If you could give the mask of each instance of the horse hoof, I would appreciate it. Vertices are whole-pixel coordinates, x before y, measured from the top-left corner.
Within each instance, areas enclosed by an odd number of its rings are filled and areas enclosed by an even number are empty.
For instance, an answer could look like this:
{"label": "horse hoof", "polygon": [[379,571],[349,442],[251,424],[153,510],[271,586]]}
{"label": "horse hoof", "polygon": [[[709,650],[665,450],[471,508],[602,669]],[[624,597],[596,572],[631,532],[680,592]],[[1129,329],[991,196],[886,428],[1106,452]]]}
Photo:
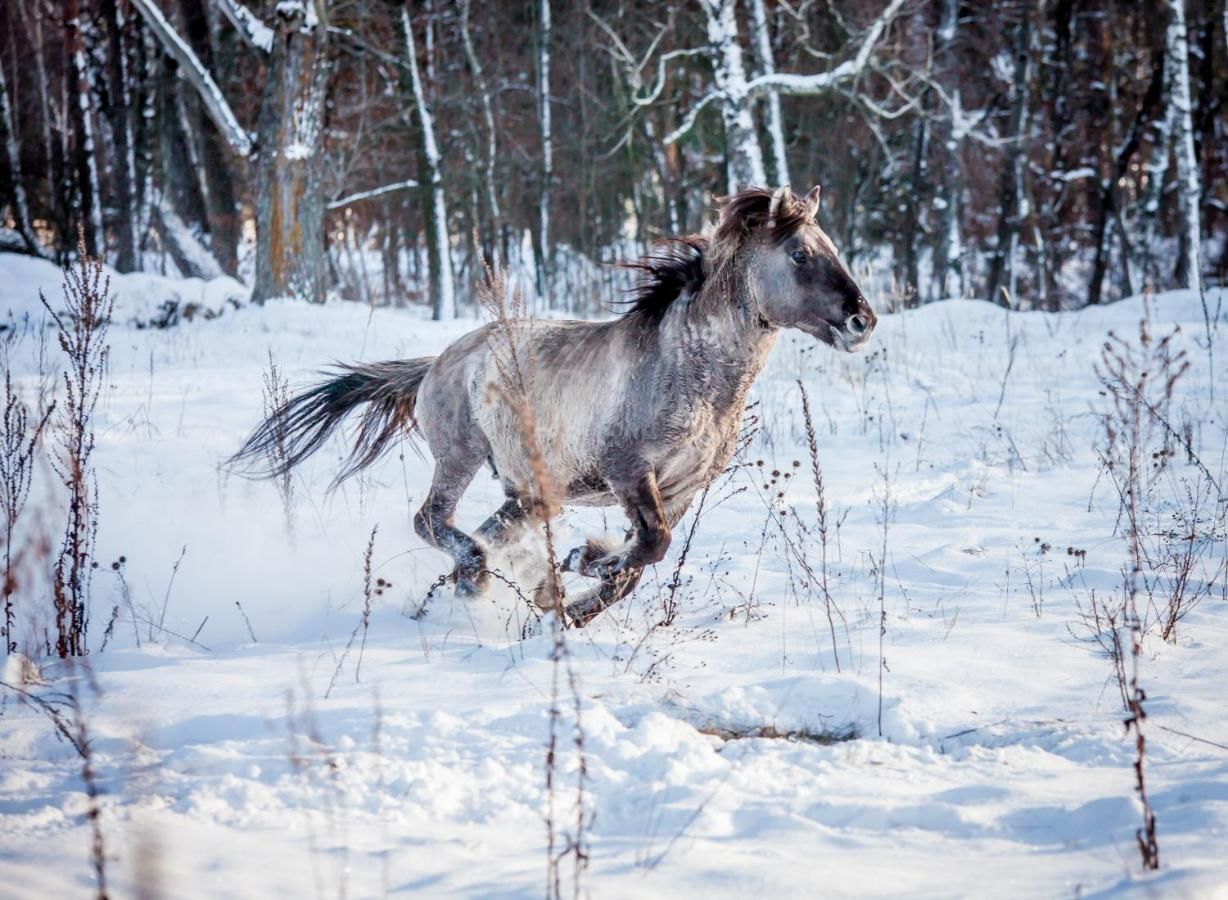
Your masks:
{"label": "horse hoof", "polygon": [[592,562],[588,566],[585,574],[598,578],[604,581],[609,581],[626,567],[627,560],[625,554],[611,554]]}
{"label": "horse hoof", "polygon": [[562,566],[562,570],[568,572],[580,572],[586,547],[576,547],[571,550],[563,561]]}
{"label": "horse hoof", "polygon": [[484,592],[487,583],[487,579],[482,572],[471,576],[461,575],[456,578],[455,591],[456,596],[466,599],[477,597]]}

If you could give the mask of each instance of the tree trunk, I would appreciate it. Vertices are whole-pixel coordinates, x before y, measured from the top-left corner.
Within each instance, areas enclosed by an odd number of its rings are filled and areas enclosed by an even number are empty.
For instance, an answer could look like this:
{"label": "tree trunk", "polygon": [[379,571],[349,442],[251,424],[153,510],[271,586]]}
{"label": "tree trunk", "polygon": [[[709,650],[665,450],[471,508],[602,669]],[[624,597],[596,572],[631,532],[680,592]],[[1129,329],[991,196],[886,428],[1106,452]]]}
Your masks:
{"label": "tree trunk", "polygon": [[743,53],[738,37],[735,0],[699,0],[707,17],[707,37],[712,59],[715,88],[721,99],[721,111],[725,129],[727,189],[731,192],[747,187],[764,185],[766,181],[762,152],[751,109]]}
{"label": "tree trunk", "polygon": [[[779,93],[770,92],[764,102],[766,110],[765,123],[770,142],[773,182],[776,186],[789,184],[789,175]],[[764,6],[764,0],[751,0],[753,43],[758,74],[770,74],[776,71],[770,33]]]}
{"label": "tree trunk", "polygon": [[131,81],[128,70],[127,47],[127,19],[117,0],[102,0],[102,12],[107,25],[110,104],[109,119],[114,148],[113,179],[116,206],[119,212],[114,221],[116,244],[115,268],[123,273],[141,269],[138,241],[139,216],[131,96]]}
{"label": "tree trunk", "polygon": [[86,251],[93,256],[103,256],[106,251],[99,183],[97,151],[94,138],[93,105],[89,81],[90,71],[86,58],[79,0],[66,0],[64,9],[70,77],[70,112],[77,138],[75,145],[78,195],[80,199],[80,212]]}
{"label": "tree trunk", "polygon": [[[1078,150],[1071,138],[1070,98],[1076,92],[1072,84],[1075,63],[1072,51],[1074,0],[1055,0],[1049,20],[1052,36],[1046,34],[1042,42],[1045,49],[1042,89],[1045,93],[1048,121],[1049,149],[1047,170],[1051,173],[1066,173],[1071,155],[1078,159]],[[1043,243],[1043,267],[1040,276],[1044,283],[1042,293],[1051,312],[1060,310],[1063,304],[1061,273],[1067,251],[1063,247],[1067,236],[1061,212],[1071,188],[1065,179],[1052,177],[1042,182],[1044,190],[1043,199],[1038,206],[1039,243]]]}
{"label": "tree trunk", "polygon": [[936,124],[943,150],[941,178],[941,192],[934,201],[939,217],[939,226],[934,232],[934,272],[930,300],[965,296],[962,259],[963,255],[961,220],[960,212],[964,181],[962,162],[962,140],[957,130],[956,118],[962,114],[959,75],[955,48],[958,34],[959,0],[942,0],[941,16],[938,31],[937,63],[941,68],[941,78],[949,85],[950,103]]}
{"label": "tree trunk", "polygon": [[1184,0],[1167,0],[1170,18],[1166,34],[1166,55],[1172,68],[1173,80],[1169,90],[1169,101],[1172,105],[1174,150],[1177,164],[1178,196],[1180,212],[1180,251],[1176,272],[1177,283],[1196,291],[1201,290],[1200,174],[1195,153],[1192,117],[1192,105],[1189,74],[1189,51]]}
{"label": "tree trunk", "polygon": [[987,299],[1009,307],[1014,298],[1014,281],[1015,253],[1023,215],[1024,195],[1023,189],[1024,131],[1026,127],[1031,63],[1030,41],[1031,35],[1031,9],[1023,8],[1015,35],[1015,65],[1010,126],[1010,141],[1007,148],[1001,180],[999,220],[994,254],[991,265]]}
{"label": "tree trunk", "polygon": [[550,76],[551,9],[549,0],[538,0],[538,98],[541,150],[541,180],[539,196],[539,216],[535,254],[537,258],[537,288],[548,309],[552,305],[553,273],[553,246],[550,229],[553,172],[553,141],[550,92],[551,87]]}
{"label": "tree trunk", "polygon": [[929,121],[925,115],[917,116],[913,139],[911,168],[906,195],[907,214],[903,238],[904,275],[903,279],[905,290],[912,288],[913,294],[910,302],[918,304],[923,293],[920,278],[919,248],[923,233],[921,194],[928,186]]}
{"label": "tree trunk", "polygon": [[411,91],[419,125],[419,157],[422,170],[419,180],[428,262],[428,275],[434,320],[452,319],[456,313],[446,204],[441,168],[441,157],[436,140],[433,117],[427,100],[418,62],[413,29],[407,6],[402,6],[397,20],[405,53]]}
{"label": "tree trunk", "polygon": [[[240,182],[232,162],[232,155],[226,140],[207,116],[196,116],[190,131],[201,166],[211,252],[223,271],[232,276],[238,275],[238,248],[241,236],[241,225],[236,188]],[[206,13],[202,0],[181,0],[180,5],[183,15],[185,36],[203,65],[212,71],[215,62]]]}
{"label": "tree trunk", "polygon": [[41,249],[35,237],[30,223],[28,207],[20,164],[20,149],[17,144],[12,124],[11,105],[2,65],[0,68],[0,151],[4,165],[0,167],[0,206],[7,202],[10,206],[17,231],[29,253],[41,256]]}
{"label": "tree trunk", "polygon": [[470,0],[462,0],[461,19],[461,30],[467,61],[478,87],[486,132],[486,150],[484,158],[483,185],[487,203],[490,227],[489,232],[483,242],[497,265],[500,235],[502,228],[502,217],[495,177],[497,158],[497,131],[490,92],[480,61],[474,48],[469,26]]}
{"label": "tree trunk", "polygon": [[[1146,179],[1139,196],[1137,224],[1138,238],[1134,245],[1136,249],[1136,266],[1142,278],[1142,287],[1158,288],[1167,281],[1167,273],[1161,272],[1159,259],[1155,252],[1158,243],[1159,221],[1167,175],[1171,161],[1171,147],[1174,118],[1174,107],[1166,105],[1161,116],[1156,119],[1151,128],[1151,151],[1145,167]],[[1164,51],[1162,82],[1164,94],[1169,95],[1175,74],[1170,56]]]}
{"label": "tree trunk", "polygon": [[1128,171],[1133,157],[1141,143],[1142,136],[1156,107],[1160,104],[1164,87],[1166,69],[1163,59],[1157,56],[1153,62],[1151,79],[1142,101],[1135,113],[1128,131],[1118,147],[1107,175],[1101,182],[1094,235],[1096,240],[1092,274],[1089,284],[1088,306],[1101,303],[1103,284],[1110,258],[1111,226],[1116,222],[1122,239],[1124,274],[1122,281],[1132,291],[1134,284],[1129,270],[1131,262],[1129,245],[1121,220],[1121,199],[1117,186]]}
{"label": "tree trunk", "polygon": [[257,303],[274,297],[291,296],[322,303],[325,294],[324,241],[324,200],[321,182],[323,139],[328,72],[326,23],[321,19],[322,5],[318,0],[283,0],[278,4],[259,118],[257,141],[257,244],[256,279],[252,299]]}

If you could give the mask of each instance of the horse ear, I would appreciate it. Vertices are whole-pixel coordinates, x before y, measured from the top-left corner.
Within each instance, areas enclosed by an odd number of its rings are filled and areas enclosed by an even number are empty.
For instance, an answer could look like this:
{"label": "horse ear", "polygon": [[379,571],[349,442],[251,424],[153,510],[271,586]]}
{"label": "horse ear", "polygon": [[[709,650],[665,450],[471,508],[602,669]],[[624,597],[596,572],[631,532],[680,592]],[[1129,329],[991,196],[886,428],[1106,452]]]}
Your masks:
{"label": "horse ear", "polygon": [[808,219],[817,221],[817,215],[820,203],[821,186],[816,184],[806,195],[803,201]]}
{"label": "horse ear", "polygon": [[789,185],[783,185],[774,192],[770,202],[767,221],[767,227],[774,227],[775,221],[782,207],[786,209],[794,203],[794,199]]}

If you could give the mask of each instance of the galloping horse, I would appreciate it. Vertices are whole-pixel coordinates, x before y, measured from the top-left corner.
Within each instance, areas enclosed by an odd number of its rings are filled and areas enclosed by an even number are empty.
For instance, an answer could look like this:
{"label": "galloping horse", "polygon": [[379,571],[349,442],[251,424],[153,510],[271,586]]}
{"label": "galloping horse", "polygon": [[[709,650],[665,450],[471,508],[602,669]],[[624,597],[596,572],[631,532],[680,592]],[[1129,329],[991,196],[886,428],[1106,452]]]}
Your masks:
{"label": "galloping horse", "polygon": [[[344,366],[335,376],[293,398],[259,426],[231,461],[254,475],[280,476],[318,449],[351,411],[365,404],[353,451],[338,481],[369,465],[406,432],[423,436],[436,464],[429,494],[413,522],[423,541],[452,555],[457,593],[474,596],[486,589],[488,551],[516,540],[534,523],[543,484],[553,485],[561,504],[622,506],[632,524],[625,544],[614,548],[592,541],[568,554],[564,567],[599,581],[566,608],[568,618],[581,625],[633,591],[644,568],[664,558],[673,531],[698,492],[725,468],[733,453],[749,390],[782,328],[796,328],[837,349],[852,352],[867,344],[877,318],[816,220],[821,192],[817,186],[801,199],[787,189],[746,189],[723,200],[718,223],[702,235],[670,239],[654,254],[630,264],[643,274],[629,309],[619,318],[604,322],[504,319],[479,327],[451,344],[437,357]],[[453,517],[459,500],[478,470],[488,462],[503,485],[507,501],[470,536],[454,526]],[[531,362],[516,374],[518,403],[508,398],[508,359]],[[533,410],[527,434],[524,409]]]}

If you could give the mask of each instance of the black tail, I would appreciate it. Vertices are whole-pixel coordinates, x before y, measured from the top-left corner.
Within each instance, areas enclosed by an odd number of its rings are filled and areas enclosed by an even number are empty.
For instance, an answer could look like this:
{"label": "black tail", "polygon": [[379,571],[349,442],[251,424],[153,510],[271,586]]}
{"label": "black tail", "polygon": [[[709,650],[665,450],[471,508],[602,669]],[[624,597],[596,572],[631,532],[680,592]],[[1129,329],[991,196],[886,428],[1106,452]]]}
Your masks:
{"label": "black tail", "polygon": [[420,358],[358,365],[341,365],[336,376],[292,398],[261,423],[227,464],[238,473],[252,478],[269,478],[283,475],[318,450],[352,410],[363,403],[370,404],[359,421],[356,443],[341,472],[334,481],[334,486],[374,462],[401,433],[416,430],[415,410],[418,390],[434,358]]}

